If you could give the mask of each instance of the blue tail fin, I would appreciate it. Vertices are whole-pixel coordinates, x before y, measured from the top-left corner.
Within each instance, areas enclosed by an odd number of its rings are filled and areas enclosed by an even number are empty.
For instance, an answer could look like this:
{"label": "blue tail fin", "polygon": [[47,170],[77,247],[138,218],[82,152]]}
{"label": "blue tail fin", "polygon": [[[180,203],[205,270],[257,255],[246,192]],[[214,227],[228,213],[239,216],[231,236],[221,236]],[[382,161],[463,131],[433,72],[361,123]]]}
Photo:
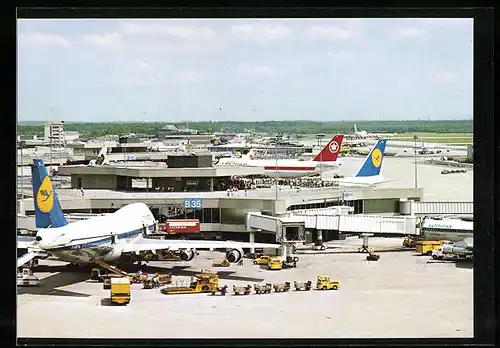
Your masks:
{"label": "blue tail fin", "polygon": [[64,216],[57,197],[53,189],[45,166],[42,160],[35,159],[32,168],[32,181],[34,198],[35,216],[36,228],[62,227],[68,223]]}
{"label": "blue tail fin", "polygon": [[380,174],[380,170],[382,165],[383,158],[387,140],[385,139],[380,139],[370,152],[365,161],[361,167],[355,177],[363,177],[376,176]]}

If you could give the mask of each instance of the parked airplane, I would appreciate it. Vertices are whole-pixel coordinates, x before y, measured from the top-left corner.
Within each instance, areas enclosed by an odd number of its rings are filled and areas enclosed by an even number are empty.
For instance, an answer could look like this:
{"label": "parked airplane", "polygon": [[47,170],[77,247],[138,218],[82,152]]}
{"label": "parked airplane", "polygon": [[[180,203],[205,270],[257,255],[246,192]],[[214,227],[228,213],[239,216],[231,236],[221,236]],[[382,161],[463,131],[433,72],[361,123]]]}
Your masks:
{"label": "parked airplane", "polygon": [[392,133],[368,133],[366,130],[360,131],[357,130],[357,126],[358,125],[354,124],[354,137],[363,139],[366,138],[388,137],[392,137],[395,135]]}
{"label": "parked airplane", "polygon": [[331,140],[312,161],[306,161],[286,159],[277,160],[267,160],[255,159],[252,151],[247,155],[242,155],[238,157],[220,158],[216,165],[219,166],[234,166],[263,167],[266,175],[272,177],[278,176],[284,178],[302,177],[320,173],[323,170],[327,170],[341,166],[336,160],[340,151],[344,135],[340,134],[334,136]]}
{"label": "parked airplane", "polygon": [[185,146],[185,142],[181,141],[179,144],[175,145],[166,145],[162,142],[152,142],[148,148],[148,150],[153,151],[159,152],[166,151],[184,151],[186,147]]}
{"label": "parked airplane", "polygon": [[456,242],[461,241],[467,238],[473,237],[473,230],[474,226],[473,221],[469,221],[465,219],[457,218],[447,218],[425,217],[421,223],[420,240],[446,240],[452,242]]}
{"label": "parked airplane", "polygon": [[[148,206],[143,203],[132,203],[111,214],[93,217],[88,219],[69,223],[64,216],[56,194],[53,189],[45,167],[42,160],[35,159],[32,169],[35,213],[37,226],[44,226],[38,230],[35,240],[36,247],[64,261],[79,264],[91,263],[95,259],[107,262],[113,262],[127,255],[132,257],[146,251],[151,251],[155,255],[157,250],[177,251],[183,261],[190,261],[197,255],[196,249],[226,249],[226,257],[231,264],[240,261],[243,256],[243,248],[280,248],[279,244],[250,243],[231,241],[179,240],[161,240],[145,238],[146,234],[155,230],[156,221]],[[18,268],[21,261],[25,263],[29,261],[25,259],[18,259]]]}
{"label": "parked airplane", "polygon": [[364,131],[359,131],[357,130],[357,126],[358,125],[354,124],[354,133],[356,137],[361,138],[365,138],[369,135],[368,134],[367,132],[363,130]]}
{"label": "parked airplane", "polygon": [[372,149],[359,169],[355,176],[336,179],[331,180],[337,182],[341,186],[371,186],[379,184],[383,182],[389,182],[384,180],[383,176],[380,175],[387,139],[380,139]]}

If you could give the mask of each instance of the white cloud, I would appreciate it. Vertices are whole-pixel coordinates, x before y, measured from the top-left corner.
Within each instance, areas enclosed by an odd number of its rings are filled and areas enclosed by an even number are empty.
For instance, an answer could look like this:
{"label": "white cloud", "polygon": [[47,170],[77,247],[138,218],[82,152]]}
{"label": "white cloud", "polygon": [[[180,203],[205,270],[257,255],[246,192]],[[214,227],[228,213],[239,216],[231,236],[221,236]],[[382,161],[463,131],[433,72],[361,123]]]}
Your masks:
{"label": "white cloud", "polygon": [[448,72],[444,71],[446,72],[441,72],[437,73],[432,76],[432,80],[437,83],[449,83],[457,81],[459,77],[458,74],[457,74],[453,72]]}
{"label": "white cloud", "polygon": [[65,48],[69,48],[71,45],[70,41],[63,37],[58,35],[47,34],[41,33],[33,33],[31,34],[21,34],[19,38],[20,44],[25,44],[31,46],[57,46]]}
{"label": "white cloud", "polygon": [[233,35],[246,39],[254,40],[259,41],[268,41],[284,39],[290,36],[292,30],[287,26],[280,24],[256,23],[258,24],[246,24],[236,25],[232,26],[231,31]]}
{"label": "white cloud", "polygon": [[121,46],[121,35],[117,33],[105,33],[107,34],[99,35],[86,35],[82,37],[82,41],[89,44],[106,48],[116,48]]}
{"label": "white cloud", "polygon": [[344,28],[336,26],[326,26],[314,25],[309,28],[307,32],[307,37],[311,39],[328,40],[342,40],[351,39],[356,37],[360,34],[356,28]]}
{"label": "white cloud", "polygon": [[245,75],[262,75],[273,76],[277,75],[277,71],[274,69],[268,66],[262,65],[240,65],[237,70],[238,74]]}
{"label": "white cloud", "polygon": [[399,38],[417,38],[424,37],[428,34],[425,30],[416,28],[400,28],[395,32],[395,36]]}
{"label": "white cloud", "polygon": [[143,24],[127,23],[122,26],[122,33],[130,35],[159,36],[169,36],[188,41],[211,41],[217,38],[215,31],[208,27],[196,26],[182,26],[162,24]]}

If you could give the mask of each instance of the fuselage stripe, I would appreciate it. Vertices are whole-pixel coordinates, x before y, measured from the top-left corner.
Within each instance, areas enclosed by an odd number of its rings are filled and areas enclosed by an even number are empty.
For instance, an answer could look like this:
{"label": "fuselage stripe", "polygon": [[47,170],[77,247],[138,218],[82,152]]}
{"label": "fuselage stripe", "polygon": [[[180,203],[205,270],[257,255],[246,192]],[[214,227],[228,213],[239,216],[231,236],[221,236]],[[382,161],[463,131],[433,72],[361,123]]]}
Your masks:
{"label": "fuselage stripe", "polygon": [[[100,246],[106,244],[111,244],[112,240],[112,236],[107,236],[100,239],[88,241],[96,237],[90,237],[77,244],[67,245],[61,247],[49,248],[45,248],[49,251],[53,251],[55,252],[69,250],[73,250],[89,248]],[[114,235],[119,239],[125,239],[129,238],[134,237],[142,233],[143,229],[142,228]],[[149,231],[154,231],[154,225],[150,225],[148,228]]]}

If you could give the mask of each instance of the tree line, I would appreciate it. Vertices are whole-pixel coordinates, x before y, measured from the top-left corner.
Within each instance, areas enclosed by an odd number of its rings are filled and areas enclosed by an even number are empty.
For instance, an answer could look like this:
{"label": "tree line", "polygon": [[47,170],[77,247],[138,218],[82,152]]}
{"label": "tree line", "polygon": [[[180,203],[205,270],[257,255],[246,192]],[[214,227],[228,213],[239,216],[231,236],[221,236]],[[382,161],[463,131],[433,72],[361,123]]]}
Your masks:
{"label": "tree line", "polygon": [[[214,134],[223,132],[234,133],[252,132],[257,133],[298,135],[299,134],[316,134],[323,133],[327,134],[340,133],[350,134],[354,132],[354,124],[356,124],[359,131],[364,130],[368,132],[411,133],[468,133],[473,131],[473,120],[439,121],[424,121],[416,120],[414,121],[345,121],[329,122],[307,121],[274,121],[252,122],[235,122],[229,121],[207,122],[171,123],[181,128],[188,128],[196,130],[200,133],[210,133]],[[80,123],[66,122],[63,127],[67,131],[79,131],[81,138],[98,137],[108,135],[123,135],[134,133],[138,135],[154,136],[169,122],[126,122]],[[44,125],[19,124],[17,128],[20,135],[36,135],[40,137],[44,137]]]}

